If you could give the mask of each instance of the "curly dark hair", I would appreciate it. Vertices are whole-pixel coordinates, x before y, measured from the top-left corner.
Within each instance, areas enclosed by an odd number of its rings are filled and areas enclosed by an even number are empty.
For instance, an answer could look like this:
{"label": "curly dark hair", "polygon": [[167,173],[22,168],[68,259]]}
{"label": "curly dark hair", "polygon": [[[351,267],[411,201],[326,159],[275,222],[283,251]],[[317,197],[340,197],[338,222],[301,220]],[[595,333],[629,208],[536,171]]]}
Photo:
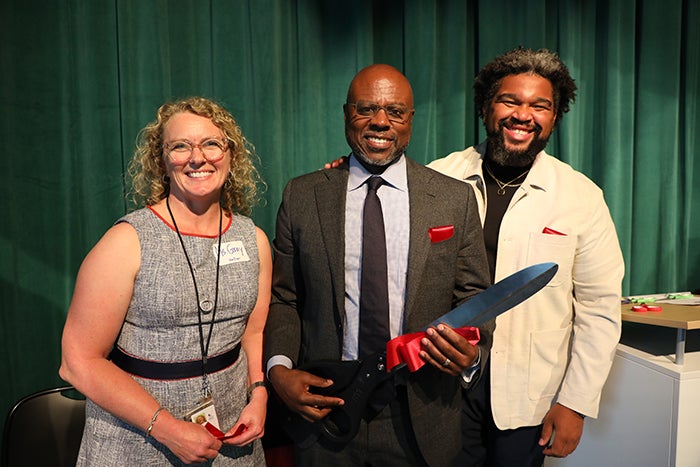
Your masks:
{"label": "curly dark hair", "polygon": [[535,50],[519,47],[497,57],[483,67],[476,76],[473,87],[474,91],[474,101],[480,117],[484,117],[484,108],[493,99],[503,78],[507,76],[526,73],[533,73],[541,76],[551,82],[553,89],[555,110],[557,123],[569,109],[569,105],[575,100],[577,87],[566,66],[556,54],[546,49]]}
{"label": "curly dark hair", "polygon": [[266,187],[254,163],[258,160],[252,145],[247,141],[233,116],[219,104],[209,99],[201,97],[191,97],[180,101],[164,103],[158,110],[156,120],[145,126],[138,135],[136,151],[128,166],[128,175],[131,180],[131,199],[136,207],[155,204],[168,195],[168,184],[164,181],[165,169],[163,162],[163,131],[170,118],[179,113],[187,112],[210,119],[227,137],[231,154],[229,174],[222,188],[221,199],[221,206],[228,211],[246,215],[250,214],[254,205],[259,201],[259,194]]}

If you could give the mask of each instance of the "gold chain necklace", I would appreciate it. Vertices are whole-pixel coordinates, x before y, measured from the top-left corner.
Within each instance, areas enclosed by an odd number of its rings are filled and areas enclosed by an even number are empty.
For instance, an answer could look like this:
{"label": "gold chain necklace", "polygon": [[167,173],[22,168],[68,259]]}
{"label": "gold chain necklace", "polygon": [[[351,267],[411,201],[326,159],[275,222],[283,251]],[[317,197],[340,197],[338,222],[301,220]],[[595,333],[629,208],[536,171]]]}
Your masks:
{"label": "gold chain necklace", "polygon": [[529,169],[527,170],[508,182],[503,182],[497,179],[486,163],[484,161],[483,165],[490,176],[497,184],[499,188],[498,187],[497,194],[500,195],[505,195],[506,191],[504,190],[509,187],[519,187],[523,182],[516,184],[512,183],[523,177],[531,170]]}

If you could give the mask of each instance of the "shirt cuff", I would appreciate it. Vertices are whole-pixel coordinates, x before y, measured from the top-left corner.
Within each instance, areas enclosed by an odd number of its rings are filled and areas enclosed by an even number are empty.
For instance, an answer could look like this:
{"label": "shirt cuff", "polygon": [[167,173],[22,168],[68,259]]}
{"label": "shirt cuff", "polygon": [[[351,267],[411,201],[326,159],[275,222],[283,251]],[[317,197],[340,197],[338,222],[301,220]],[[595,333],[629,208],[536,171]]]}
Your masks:
{"label": "shirt cuff", "polygon": [[478,351],[478,355],[474,363],[470,366],[466,368],[462,371],[460,375],[461,379],[460,384],[466,389],[472,381],[477,372],[480,370],[481,362],[481,349],[479,346]]}
{"label": "shirt cuff", "polygon": [[266,372],[266,377],[269,382],[269,372],[272,367],[279,365],[281,365],[289,369],[293,369],[293,364],[292,360],[288,357],[284,355],[275,355],[270,358],[267,363]]}

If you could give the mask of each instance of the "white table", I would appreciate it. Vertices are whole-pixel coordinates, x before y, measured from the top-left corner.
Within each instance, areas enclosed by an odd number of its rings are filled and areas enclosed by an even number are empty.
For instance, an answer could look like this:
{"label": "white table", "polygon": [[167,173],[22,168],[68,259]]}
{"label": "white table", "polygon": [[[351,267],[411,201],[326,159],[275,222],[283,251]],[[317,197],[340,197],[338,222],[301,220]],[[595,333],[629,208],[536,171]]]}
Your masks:
{"label": "white table", "polygon": [[[598,419],[586,419],[581,443],[575,452],[565,459],[546,459],[545,467],[588,467],[592,466],[639,467],[700,467],[700,352],[695,339],[691,339],[691,347],[684,354],[682,365],[677,365],[670,340],[672,336],[659,322],[669,319],[668,306],[664,305],[665,317],[661,315],[643,318],[643,322],[658,321],[652,326],[634,325],[639,345],[619,344],[610,375],[603,392]],[[623,315],[625,321],[640,322],[638,315],[628,319]],[[679,320],[671,319],[670,324],[678,329]],[[655,352],[654,347],[663,348],[667,353]],[[693,312],[700,313],[697,306]]]}

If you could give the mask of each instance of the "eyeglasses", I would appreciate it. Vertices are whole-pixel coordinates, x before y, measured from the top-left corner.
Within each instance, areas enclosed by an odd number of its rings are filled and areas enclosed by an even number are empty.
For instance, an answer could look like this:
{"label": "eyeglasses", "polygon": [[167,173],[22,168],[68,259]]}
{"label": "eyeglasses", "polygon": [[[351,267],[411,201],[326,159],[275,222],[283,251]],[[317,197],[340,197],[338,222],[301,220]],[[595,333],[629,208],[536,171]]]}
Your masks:
{"label": "eyeglasses", "polygon": [[222,140],[215,138],[209,138],[198,143],[194,143],[188,140],[178,140],[168,143],[163,143],[163,148],[172,161],[177,164],[186,163],[190,159],[195,148],[199,149],[207,161],[211,163],[217,162],[223,158],[225,152],[229,147],[229,140]]}
{"label": "eyeglasses", "polygon": [[364,118],[373,118],[381,109],[385,112],[389,121],[400,123],[406,123],[412,114],[413,109],[412,109],[400,104],[389,104],[385,106],[382,106],[376,103],[365,101],[359,101],[355,103],[347,103],[347,105],[354,107],[357,115]]}

